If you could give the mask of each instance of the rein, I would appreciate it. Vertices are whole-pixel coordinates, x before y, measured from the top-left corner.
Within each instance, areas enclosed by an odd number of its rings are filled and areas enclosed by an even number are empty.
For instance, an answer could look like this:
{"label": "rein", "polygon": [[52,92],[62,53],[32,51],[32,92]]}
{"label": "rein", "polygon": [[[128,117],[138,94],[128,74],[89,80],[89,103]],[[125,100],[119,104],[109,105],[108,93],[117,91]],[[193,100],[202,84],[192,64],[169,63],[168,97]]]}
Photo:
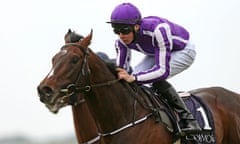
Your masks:
{"label": "rein", "polygon": [[[79,48],[84,54],[84,58],[80,73],[76,81],[75,82],[70,84],[65,88],[60,89],[60,92],[65,94],[64,99],[66,98],[70,99],[70,97],[77,93],[89,93],[92,89],[93,88],[98,87],[109,86],[118,82],[119,82],[119,79],[116,79],[101,83],[95,84],[91,84],[84,86],[81,87],[77,86],[78,83],[81,77],[86,75],[85,70],[86,67],[87,69],[87,76],[89,77],[91,72],[90,71],[87,60],[87,56],[89,55],[89,51],[87,47],[86,49],[81,46],[74,43],[68,43],[61,48],[63,48],[67,46],[75,46]],[[101,133],[99,132],[97,136],[94,138],[86,142],[81,143],[83,144],[92,144],[101,139],[101,137],[104,137],[114,135],[128,128],[136,125],[141,123],[145,121],[151,116],[152,116],[152,113],[150,113],[137,120],[133,119],[134,121],[131,122],[117,129],[110,132],[105,133]],[[84,97],[81,101],[77,101],[72,104],[75,105],[75,106],[81,102],[81,103],[86,101],[85,100]],[[90,83],[89,79],[91,78],[88,78],[88,83]],[[135,106],[134,108],[134,114],[135,112]],[[64,102],[64,100],[61,101]]]}
{"label": "rein", "polygon": [[70,92],[70,94],[74,92],[79,92],[77,93],[81,92],[79,93],[88,92],[93,88],[96,87],[109,86],[119,81],[119,79],[114,79],[116,80],[113,80],[102,83],[95,84],[91,85],[87,85],[82,87],[78,87],[74,84],[69,84],[67,87],[67,88],[60,89],[60,92],[69,94]]}

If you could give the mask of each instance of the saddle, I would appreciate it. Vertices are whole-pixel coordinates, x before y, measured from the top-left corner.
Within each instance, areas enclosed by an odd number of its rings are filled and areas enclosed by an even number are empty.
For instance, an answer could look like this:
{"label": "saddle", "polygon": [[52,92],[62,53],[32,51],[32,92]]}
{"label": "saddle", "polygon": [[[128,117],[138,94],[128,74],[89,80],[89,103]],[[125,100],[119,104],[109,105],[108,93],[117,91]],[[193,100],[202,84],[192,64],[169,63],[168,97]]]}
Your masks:
{"label": "saddle", "polygon": [[154,91],[153,88],[145,86],[140,86],[141,90],[146,94],[151,103],[149,106],[150,106],[154,116],[156,123],[161,123],[165,125],[168,130],[174,134],[174,140],[178,140],[180,138],[182,143],[187,144],[189,143],[194,144],[216,144],[216,140],[214,128],[214,124],[213,117],[211,112],[207,106],[200,98],[189,93],[183,92],[185,93],[181,92],[179,94],[182,98],[187,107],[197,121],[198,121],[199,125],[202,129],[203,130],[199,133],[189,133],[186,135],[182,135],[181,133],[180,126],[178,123],[180,120],[177,113],[175,113],[168,103],[166,99],[165,99]]}

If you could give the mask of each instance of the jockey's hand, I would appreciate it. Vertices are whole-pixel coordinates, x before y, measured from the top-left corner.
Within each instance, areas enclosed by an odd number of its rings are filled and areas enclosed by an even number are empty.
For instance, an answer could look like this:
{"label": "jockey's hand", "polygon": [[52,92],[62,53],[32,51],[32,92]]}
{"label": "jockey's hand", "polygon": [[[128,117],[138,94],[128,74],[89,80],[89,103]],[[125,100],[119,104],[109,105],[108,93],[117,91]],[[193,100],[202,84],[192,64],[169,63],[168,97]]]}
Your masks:
{"label": "jockey's hand", "polygon": [[121,68],[118,68],[116,69],[118,73],[118,77],[119,79],[123,79],[128,82],[130,83],[135,81],[135,76],[131,75],[130,76],[126,70]]}

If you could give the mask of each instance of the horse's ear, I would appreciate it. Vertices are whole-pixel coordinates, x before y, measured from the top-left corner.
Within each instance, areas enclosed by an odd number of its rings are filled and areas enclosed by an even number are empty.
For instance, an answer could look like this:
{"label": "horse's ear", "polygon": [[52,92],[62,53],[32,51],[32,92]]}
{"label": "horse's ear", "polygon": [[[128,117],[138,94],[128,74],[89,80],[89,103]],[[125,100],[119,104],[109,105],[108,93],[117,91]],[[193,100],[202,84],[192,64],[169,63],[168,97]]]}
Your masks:
{"label": "horse's ear", "polygon": [[70,30],[69,28],[68,31],[65,35],[64,38],[65,44],[68,43],[70,43],[71,39],[70,40],[70,36],[72,32],[71,28]]}
{"label": "horse's ear", "polygon": [[92,28],[90,33],[86,38],[88,42],[89,40],[89,44],[88,45],[91,43],[93,32]]}
{"label": "horse's ear", "polygon": [[92,39],[93,31],[92,29],[90,33],[87,37],[86,37],[80,42],[83,47],[88,47],[90,44]]}

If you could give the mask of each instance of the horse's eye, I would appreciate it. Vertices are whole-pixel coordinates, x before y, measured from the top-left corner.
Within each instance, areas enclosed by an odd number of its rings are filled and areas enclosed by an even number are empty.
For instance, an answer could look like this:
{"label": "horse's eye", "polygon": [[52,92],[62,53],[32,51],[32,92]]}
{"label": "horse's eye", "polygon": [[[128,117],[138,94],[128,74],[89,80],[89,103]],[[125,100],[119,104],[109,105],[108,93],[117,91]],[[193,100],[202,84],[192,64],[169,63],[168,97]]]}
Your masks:
{"label": "horse's eye", "polygon": [[75,64],[79,61],[79,57],[76,56],[71,59],[71,63]]}

